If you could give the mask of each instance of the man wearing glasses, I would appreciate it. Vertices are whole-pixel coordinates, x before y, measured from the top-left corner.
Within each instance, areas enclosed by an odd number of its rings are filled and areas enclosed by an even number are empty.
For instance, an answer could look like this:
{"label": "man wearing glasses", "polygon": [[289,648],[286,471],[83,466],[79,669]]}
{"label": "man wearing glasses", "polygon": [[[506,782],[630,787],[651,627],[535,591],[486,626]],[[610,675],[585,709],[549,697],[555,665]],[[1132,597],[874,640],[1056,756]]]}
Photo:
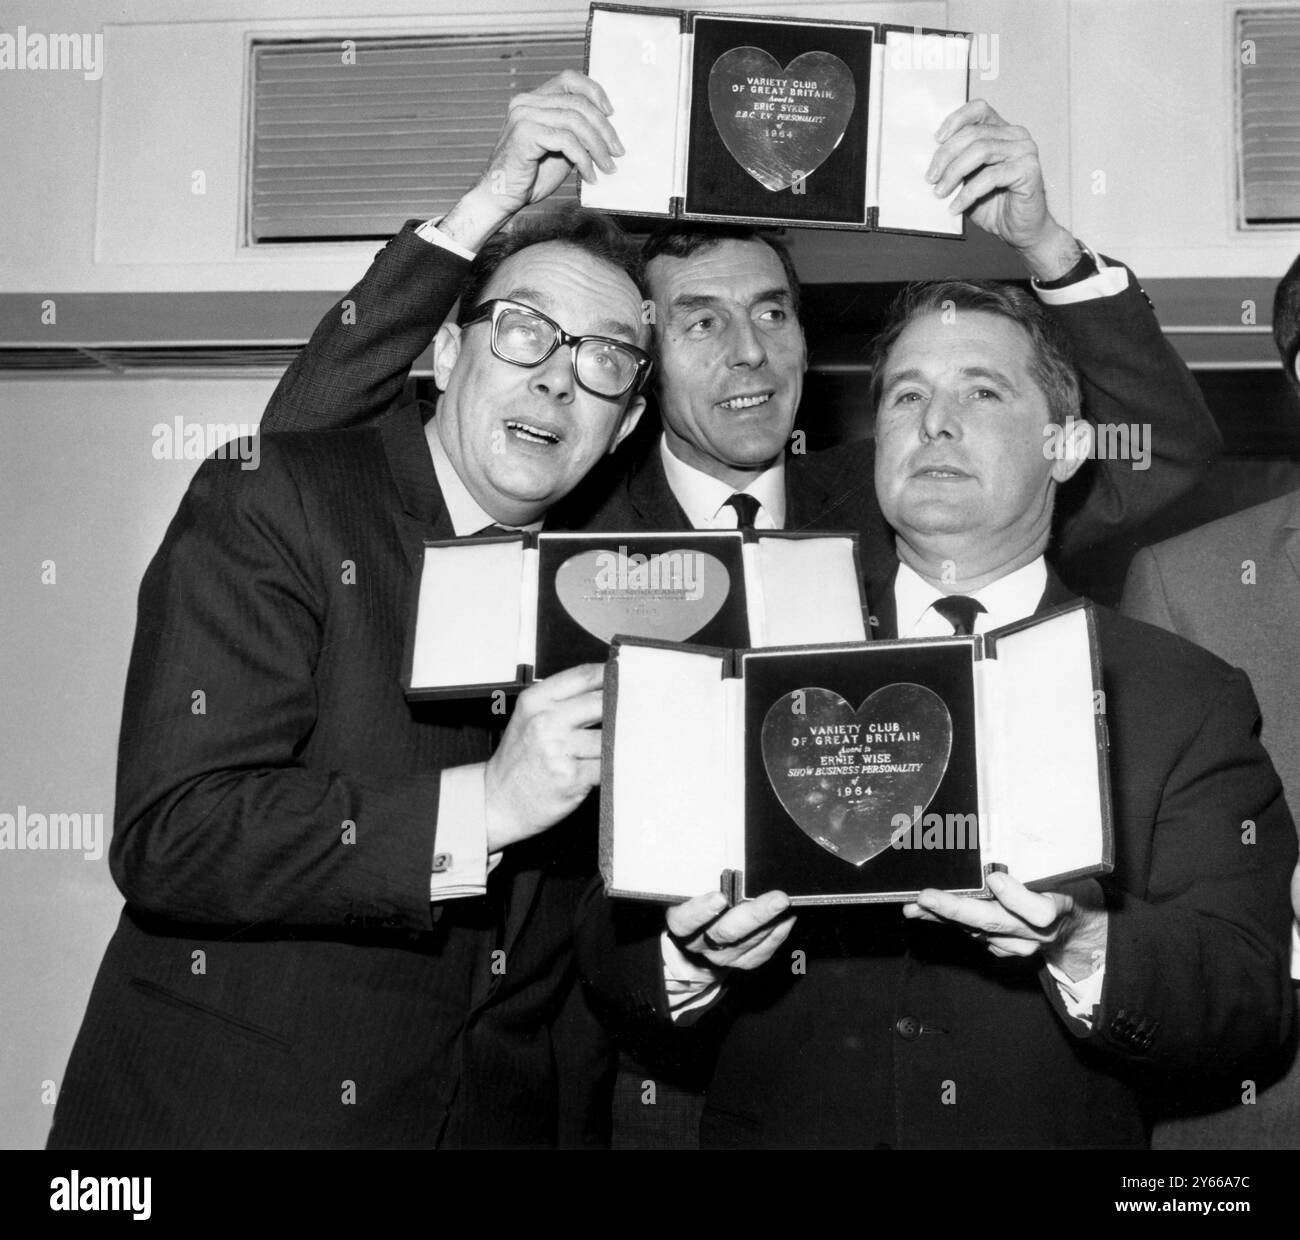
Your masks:
{"label": "man wearing glasses", "polygon": [[473,265],[447,248],[434,316],[442,320],[462,293],[461,321],[443,326],[435,349],[440,412],[426,427],[410,408],[364,430],[266,438],[257,470],[241,470],[236,455],[203,463],[144,578],[124,706],[111,868],[127,903],[97,979],[58,1101],[50,1148],[393,1148],[543,1146],[600,1140],[565,1100],[590,1096],[609,1063],[572,1014],[572,924],[591,867],[568,819],[599,779],[602,668],[583,664],[522,692],[508,724],[488,701],[408,705],[401,688],[402,656],[423,540],[539,526],[550,508],[630,432],[643,409],[649,338],[627,242],[603,219],[584,216],[486,241],[540,183],[515,197],[470,198],[448,228],[479,251]]}

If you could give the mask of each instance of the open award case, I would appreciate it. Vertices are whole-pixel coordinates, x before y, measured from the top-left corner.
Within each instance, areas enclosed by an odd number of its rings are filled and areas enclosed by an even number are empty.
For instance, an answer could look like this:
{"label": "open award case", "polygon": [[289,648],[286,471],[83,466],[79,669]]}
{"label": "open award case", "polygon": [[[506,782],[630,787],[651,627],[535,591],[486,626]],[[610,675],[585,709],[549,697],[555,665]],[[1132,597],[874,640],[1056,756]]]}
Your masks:
{"label": "open award case", "polygon": [[583,662],[604,662],[616,633],[670,642],[696,641],[713,645],[758,647],[822,641],[862,641],[866,636],[857,535],[848,533],[720,531],[673,533],[543,533],[426,542],[414,599],[403,684],[408,700],[468,697],[518,691],[533,681]]}
{"label": "open award case", "polygon": [[1110,871],[1113,851],[1105,722],[1094,614],[1083,602],[976,636],[732,651],[623,639],[615,642],[606,671],[603,733],[600,864],[610,895],[676,902],[720,887],[732,902],[780,888],[798,905],[907,901],[925,887],[979,894],[991,869],[1004,869],[1025,885],[1045,890],[1065,880]]}
{"label": "open award case", "polygon": [[951,214],[924,176],[937,145],[933,135],[946,115],[967,101],[970,35],[960,32],[882,25],[592,4],[588,21],[586,70],[611,99],[614,124],[627,154],[616,161],[617,171],[579,186],[582,205],[616,213],[686,219],[899,232],[958,238],[964,235],[964,217]]}

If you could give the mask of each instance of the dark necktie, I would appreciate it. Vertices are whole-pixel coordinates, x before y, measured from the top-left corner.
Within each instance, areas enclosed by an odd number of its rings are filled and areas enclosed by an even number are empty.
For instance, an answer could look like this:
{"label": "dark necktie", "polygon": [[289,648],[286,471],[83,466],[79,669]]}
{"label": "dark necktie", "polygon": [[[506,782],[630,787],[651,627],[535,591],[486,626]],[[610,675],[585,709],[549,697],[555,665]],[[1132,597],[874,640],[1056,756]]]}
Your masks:
{"label": "dark necktie", "polygon": [[760,502],[755,498],[747,493],[739,492],[730,496],[725,503],[737,512],[737,528],[744,530],[755,530],[755,519],[761,506]]}
{"label": "dark necktie", "polygon": [[970,597],[962,595],[952,595],[939,598],[933,604],[933,609],[953,625],[954,634],[960,636],[973,634],[977,614],[986,612],[984,605]]}
{"label": "dark necktie", "polygon": [[465,537],[483,537],[519,534],[520,530],[514,529],[495,523],[484,527]]}

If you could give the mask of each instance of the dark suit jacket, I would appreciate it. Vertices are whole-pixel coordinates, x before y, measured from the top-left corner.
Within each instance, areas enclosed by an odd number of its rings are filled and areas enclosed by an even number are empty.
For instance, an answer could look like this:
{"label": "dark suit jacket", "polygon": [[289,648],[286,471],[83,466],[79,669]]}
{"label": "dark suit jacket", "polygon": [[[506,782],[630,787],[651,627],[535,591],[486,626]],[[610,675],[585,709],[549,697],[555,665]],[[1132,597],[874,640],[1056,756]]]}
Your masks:
{"label": "dark suit jacket", "polygon": [[[1257,739],[1258,711],[1245,677],[1187,642],[1099,608],[1098,617],[1109,731],[1116,845],[1115,871],[1102,881],[1111,915],[1103,996],[1090,1033],[1066,1017],[1058,989],[1039,960],[1000,960],[952,928],[903,921],[897,906],[802,910],[791,938],[774,959],[754,973],[733,975],[724,999],[689,1036],[699,1038],[713,1022],[720,1047],[702,1125],[702,1143],[717,1146],[962,1148],[1145,1145],[1147,1096],[1167,1083],[1217,1075],[1240,1080],[1286,1037],[1292,1015],[1284,961],[1288,915],[1286,884],[1296,851],[1293,828],[1276,775]],[[656,949],[623,934],[616,918],[584,923],[583,972],[605,1009],[647,1034],[666,1011]],[[886,634],[893,633],[892,594],[876,608]],[[1053,576],[1042,608],[1071,598]],[[1256,843],[1242,844],[1242,823],[1255,822]],[[795,951],[806,952],[803,973],[791,967]]]}
{"label": "dark suit jacket", "polygon": [[[1132,562],[1121,607],[1127,615],[1156,624],[1199,644],[1249,674],[1262,710],[1262,740],[1278,771],[1290,804],[1300,804],[1300,492],[1294,492],[1140,551]],[[1300,1148],[1300,1063],[1291,1044],[1271,1071],[1257,1079],[1261,1089],[1254,1106],[1242,1106],[1240,1088],[1228,1091],[1231,1103],[1222,1113],[1158,1126],[1152,1143],[1163,1148]],[[1180,1111],[1197,1102],[1195,1096],[1173,1099]],[[1267,1078],[1283,1076],[1271,1089],[1262,1089]]]}
{"label": "dark suit jacket", "polygon": [[508,850],[484,897],[429,903],[441,770],[488,759],[501,722],[484,702],[408,706],[399,684],[414,578],[423,538],[452,536],[419,422],[410,412],[362,431],[265,437],[257,470],[214,458],[201,466],[144,580],[123,715],[111,871],[128,902],[99,973],[60,1093],[51,1147],[394,1147],[548,1145],[557,1141],[557,1086],[552,1029],[572,980],[572,916],[588,874],[589,841],[572,841],[564,828]]}
{"label": "dark suit jacket", "polygon": [[[1134,470],[1129,461],[1094,462],[1058,495],[1055,559],[1068,570],[1070,560],[1088,548],[1132,530],[1191,487],[1221,450],[1222,441],[1197,385],[1160,330],[1149,301],[1130,272],[1129,286],[1123,294],[1048,309],[1067,335],[1083,380],[1084,412],[1097,423],[1142,424],[1152,453],[1149,470]],[[463,260],[417,237],[409,223],[379,254],[363,278],[321,322],[274,392],[263,418],[262,430],[327,429],[362,424],[384,412],[401,394],[408,372],[445,317],[447,303],[437,295],[451,274],[466,270]],[[892,535],[880,514],[874,487],[874,445],[866,439],[814,454],[792,454],[787,461],[787,528],[858,530],[864,574],[873,588],[892,573],[895,560]],[[654,436],[637,435],[554,512],[549,524],[600,530],[690,528],[668,486]]]}

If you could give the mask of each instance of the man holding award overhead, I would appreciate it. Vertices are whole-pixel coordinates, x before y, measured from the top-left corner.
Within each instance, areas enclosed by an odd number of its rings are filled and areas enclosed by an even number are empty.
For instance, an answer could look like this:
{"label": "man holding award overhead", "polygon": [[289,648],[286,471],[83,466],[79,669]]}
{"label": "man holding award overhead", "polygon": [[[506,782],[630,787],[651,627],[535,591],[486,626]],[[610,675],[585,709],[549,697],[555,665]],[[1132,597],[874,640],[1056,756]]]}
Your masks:
{"label": "man holding award overhead", "polygon": [[[588,216],[509,236],[471,264],[455,258],[444,272],[441,314],[465,291],[465,317],[441,339],[437,369],[443,397],[436,425],[424,428],[412,409],[376,428],[267,438],[255,471],[220,453],[200,467],[145,576],[124,703],[111,868],[127,903],[103,961],[60,1093],[51,1148],[443,1148],[601,1144],[609,1107],[592,1104],[608,1075],[603,1038],[593,1047],[568,1015],[573,986],[572,925],[592,869],[584,841],[563,828],[599,776],[600,664],[566,667],[521,695],[508,721],[485,700],[410,705],[400,685],[415,573],[425,541],[535,525],[636,423],[650,360],[634,260],[623,235],[600,217]],[[511,205],[467,196],[462,216],[469,230]],[[455,596],[436,600],[443,612],[462,605]]]}
{"label": "man holding award overhead", "polygon": [[[549,523],[590,530],[847,529],[860,533],[863,568],[869,582],[890,571],[894,552],[871,486],[872,443],[861,439],[821,453],[788,454],[808,363],[794,264],[780,244],[753,229],[680,221],[651,234],[643,253],[656,354],[654,389],[664,434],[628,446],[573,493]],[[915,175],[920,193],[959,227],[963,213],[1015,249],[1042,300],[1068,335],[1084,384],[1084,409],[1093,421],[1146,427],[1151,456],[1140,470],[1127,460],[1097,460],[1064,497],[1054,530],[1058,554],[1065,559],[1140,523],[1190,488],[1219,451],[1221,441],[1198,387],[1167,341],[1132,272],[1081,246],[1049,212],[1037,148],[1025,129],[1005,122],[988,103],[974,99],[926,133],[926,155]],[[454,265],[468,263],[483,231],[458,208],[445,219],[407,225],[378,255],[364,277],[321,321],[269,401],[261,430],[334,429],[367,423],[400,398],[409,370],[441,327],[439,291]],[[634,108],[615,110],[601,84],[571,70],[513,100],[499,144],[474,193],[487,200],[502,185],[513,186],[542,153],[550,189],[574,166],[583,178],[585,200],[595,187],[618,186],[637,160],[634,150],[624,156],[618,133],[634,124]]]}
{"label": "man holding award overhead", "polygon": [[[699,1032],[714,1023],[721,1044],[702,1122],[702,1142],[715,1147],[1144,1147],[1162,1089],[1230,1079],[1245,1086],[1287,1035],[1293,1011],[1288,979],[1289,879],[1297,844],[1279,781],[1258,739],[1258,708],[1246,677],[1196,646],[1098,607],[1092,611],[1109,750],[1100,790],[1114,850],[1093,876],[1027,889],[1012,872],[988,872],[985,896],[928,886],[897,902],[803,909],[793,925],[787,896],[776,889],[729,910],[717,891],[670,908],[664,942],[655,949],[592,937],[586,959],[592,988],[628,1021],[666,1021],[667,999],[646,984],[667,963]],[[881,657],[906,661],[920,679],[925,651],[952,649],[954,636],[1000,633],[998,655],[1027,618],[1081,615],[1045,558],[1055,494],[1086,458],[1092,428],[1079,417],[1079,383],[1051,321],[1028,294],[994,284],[947,281],[908,289],[872,351],[877,447],[875,485],[882,513],[896,534],[897,570],[873,599],[882,637],[948,639],[925,647],[869,644],[858,651],[769,653],[809,668],[798,696],[834,690],[845,667]],[[797,836],[808,804],[782,796],[786,812],[765,813],[754,784],[803,776],[745,725],[745,836],[788,837],[847,875],[930,858],[891,856],[903,840],[847,857],[859,829],[850,813],[822,832],[820,853]],[[1017,727],[1017,709],[1038,713],[1038,755],[1086,770],[1099,760],[1088,733],[1066,733],[1066,714],[1088,702],[1055,702],[1043,683],[1017,683],[1014,673],[999,689],[1000,711],[965,725],[991,747]],[[1001,758],[1009,770],[1008,801],[1037,786],[1032,803],[1004,807],[1039,824],[1047,846],[1077,815],[1072,783],[1044,791],[1028,745]],[[890,736],[922,740],[931,723],[900,708],[891,717]],[[786,716],[786,734],[851,732],[854,723],[810,725]],[[771,718],[784,699],[772,692],[756,706]],[[622,704],[612,720],[607,687],[605,729],[624,727]],[[806,884],[812,866],[789,866],[791,884]],[[672,763],[671,749],[629,761]],[[1042,668],[1060,663],[1050,645],[1040,650]],[[963,713],[955,691],[946,703],[957,721]],[[804,783],[835,792],[834,777]],[[841,716],[852,721],[860,687]],[[931,757],[943,776],[948,750]]]}

